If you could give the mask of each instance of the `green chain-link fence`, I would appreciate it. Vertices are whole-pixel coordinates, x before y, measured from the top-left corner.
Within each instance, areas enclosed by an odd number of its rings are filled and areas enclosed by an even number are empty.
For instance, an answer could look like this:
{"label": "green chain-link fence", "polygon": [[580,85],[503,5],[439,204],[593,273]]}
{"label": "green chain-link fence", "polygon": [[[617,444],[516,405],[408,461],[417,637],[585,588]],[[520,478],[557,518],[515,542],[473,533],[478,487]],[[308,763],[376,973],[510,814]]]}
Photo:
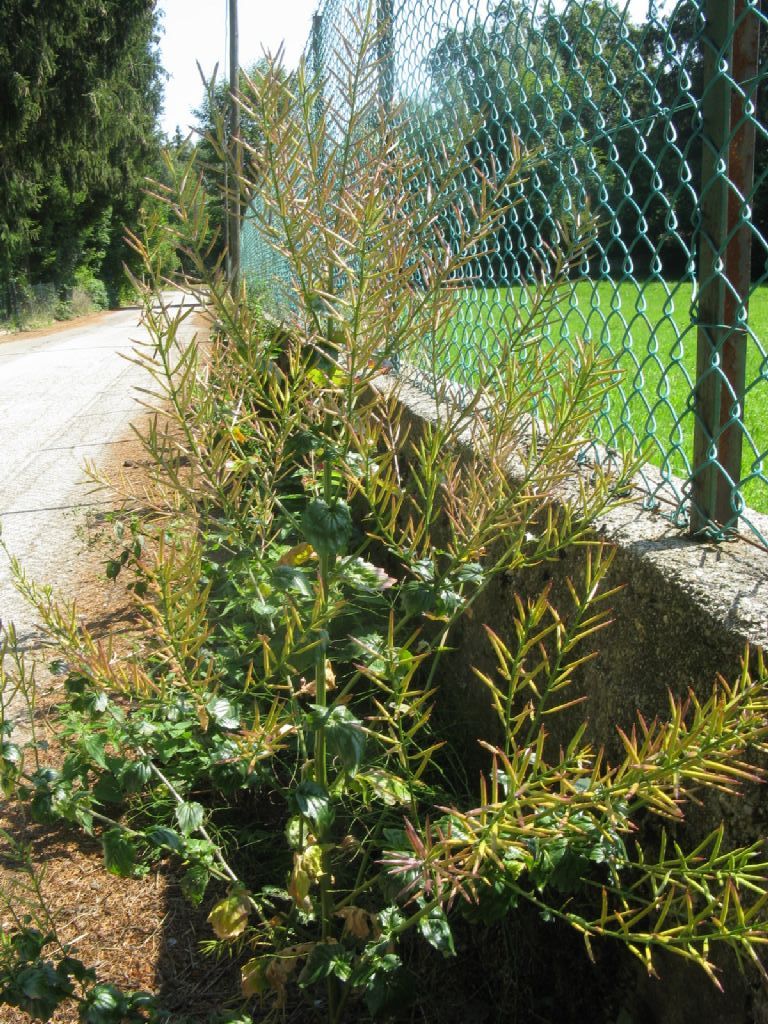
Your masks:
{"label": "green chain-link fence", "polygon": [[[384,31],[380,45],[382,100],[404,109],[410,145],[434,159],[443,138],[473,122],[472,156],[495,170],[508,166],[516,143],[536,157],[489,255],[479,256],[451,327],[454,358],[447,370],[460,384],[471,379],[477,359],[493,354],[494,340],[528,300],[528,287],[549,263],[549,243],[558,241],[558,224],[590,209],[599,225],[596,243],[568,283],[544,330],[550,344],[566,349],[579,337],[598,345],[624,373],[595,426],[595,435],[609,450],[630,433],[649,453],[652,469],[643,476],[647,503],[694,532],[722,538],[738,526],[766,546],[768,505],[768,157],[766,111],[768,96],[768,0],[651,0],[642,16],[625,0],[378,0],[378,15]],[[326,0],[313,20],[306,55],[308,69],[329,83],[343,58],[353,0]],[[242,270],[271,289],[283,273],[246,217],[242,245]],[[323,100],[335,103],[330,83]]]}

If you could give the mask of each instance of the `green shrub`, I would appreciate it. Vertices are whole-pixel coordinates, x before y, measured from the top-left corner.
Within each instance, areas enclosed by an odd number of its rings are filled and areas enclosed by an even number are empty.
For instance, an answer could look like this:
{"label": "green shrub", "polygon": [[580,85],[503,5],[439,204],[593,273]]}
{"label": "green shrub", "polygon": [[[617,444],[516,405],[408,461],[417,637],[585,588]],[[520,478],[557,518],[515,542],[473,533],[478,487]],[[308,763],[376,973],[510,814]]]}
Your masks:
{"label": "green shrub", "polygon": [[[75,273],[75,284],[71,301],[72,308],[82,309],[84,313],[72,312],[75,316],[95,310],[105,309],[109,306],[106,286],[103,281],[96,277],[89,267],[80,267]],[[85,308],[86,303],[90,303],[90,309]]]}
{"label": "green shrub", "polygon": [[[593,520],[624,493],[632,465],[577,476],[586,426],[616,377],[586,346],[564,370],[537,345],[535,318],[501,341],[504,359],[486,366],[460,404],[439,371],[442,326],[454,313],[456,272],[503,218],[509,180],[484,180],[463,223],[461,245],[447,247],[438,227],[458,176],[466,175],[460,138],[438,168],[435,192],[419,193],[416,169],[375,99],[377,37],[365,19],[357,26],[343,83],[349,122],[331,125],[314,83],[267,66],[242,98],[264,139],[244,188],[260,191],[259,227],[292,268],[293,302],[282,323],[273,323],[237,288],[206,268],[207,205],[194,164],[170,169],[166,196],[175,243],[200,274],[199,291],[218,327],[210,347],[183,341],[184,310],[170,315],[145,295],[145,321],[153,339],[140,356],[171,411],[153,420],[144,439],[155,469],[146,516],[122,528],[121,550],[106,568],[111,579],[127,572],[143,627],[132,654],[113,656],[16,565],[16,579],[63,648],[66,697],[59,711],[64,763],[53,769],[36,742],[3,744],[3,787],[41,822],[65,820],[101,837],[108,872],[139,875],[162,857],[183,865],[183,889],[198,904],[214,879],[210,951],[240,956],[243,1000],[265,999],[274,1011],[304,999],[303,1019],[354,1020],[391,1016],[413,998],[401,953],[406,936],[417,936],[447,958],[455,956],[454,929],[461,918],[480,928],[525,904],[574,928],[588,945],[613,938],[652,968],[655,949],[677,953],[711,972],[710,950],[720,943],[751,959],[764,936],[765,868],[757,847],[725,850],[721,829],[690,851],[666,836],[701,787],[729,791],[760,774],[745,763],[744,750],[765,740],[765,674],[716,686],[708,700],[671,701],[670,721],[639,725],[625,736],[626,756],[611,767],[578,730],[562,751],[547,746],[545,722],[572,702],[569,690],[587,638],[607,622],[609,552],[591,538]],[[546,593],[518,605],[511,637],[486,632],[498,669],[479,678],[498,721],[498,734],[482,744],[486,766],[477,783],[461,774],[433,713],[447,678],[445,655],[485,589],[500,574],[537,568],[575,543],[588,548],[584,577],[570,580],[572,608],[554,609]],[[432,372],[431,417],[418,426],[404,415],[393,364],[415,358]],[[164,244],[134,238],[148,280],[163,284]],[[563,274],[589,243],[589,224],[561,256]],[[651,818],[662,838],[657,848],[640,844],[638,827]],[[538,309],[557,301],[555,282],[543,281]],[[26,685],[21,664],[5,684]],[[523,153],[510,173],[524,174]]]}

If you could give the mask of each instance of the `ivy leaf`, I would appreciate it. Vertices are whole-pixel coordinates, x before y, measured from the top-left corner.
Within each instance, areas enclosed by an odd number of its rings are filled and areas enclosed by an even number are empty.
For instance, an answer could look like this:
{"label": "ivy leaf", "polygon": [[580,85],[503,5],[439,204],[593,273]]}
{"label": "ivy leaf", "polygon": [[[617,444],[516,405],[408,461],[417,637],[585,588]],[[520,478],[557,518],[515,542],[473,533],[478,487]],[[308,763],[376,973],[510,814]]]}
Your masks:
{"label": "ivy leaf", "polygon": [[318,829],[321,834],[325,833],[334,820],[335,812],[327,789],[312,781],[304,781],[293,791],[293,798],[299,812],[305,817]]}
{"label": "ivy leaf", "polygon": [[114,828],[109,830],[102,835],[102,843],[106,868],[110,873],[122,877],[129,877],[135,865],[135,848],[133,843],[123,830],[118,828]]}
{"label": "ivy leaf", "polygon": [[198,829],[202,824],[204,820],[204,809],[198,802],[185,802],[179,804],[176,809],[175,815],[182,832],[184,835],[188,835]]}
{"label": "ivy leaf", "polygon": [[344,553],[352,535],[352,519],[349,507],[342,499],[330,505],[320,498],[310,501],[303,515],[301,523],[303,534],[319,554],[332,556]]}
{"label": "ivy leaf", "polygon": [[428,943],[443,954],[446,958],[455,956],[456,954],[452,933],[445,912],[439,907],[433,907],[426,916],[419,921],[419,930]]}

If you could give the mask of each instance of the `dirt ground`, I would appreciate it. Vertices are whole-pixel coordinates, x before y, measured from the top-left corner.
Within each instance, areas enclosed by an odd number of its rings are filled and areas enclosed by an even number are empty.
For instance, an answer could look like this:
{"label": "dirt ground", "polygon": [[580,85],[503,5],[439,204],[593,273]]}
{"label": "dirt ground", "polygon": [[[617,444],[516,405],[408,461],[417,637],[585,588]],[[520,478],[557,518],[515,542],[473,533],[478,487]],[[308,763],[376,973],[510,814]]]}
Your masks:
{"label": "dirt ground", "polygon": [[[41,882],[43,901],[61,940],[72,945],[72,954],[97,971],[99,981],[112,982],[124,990],[144,990],[157,994],[174,1021],[204,1021],[239,989],[237,971],[229,962],[202,961],[198,951],[199,940],[211,934],[205,919],[209,906],[205,904],[196,912],[182,896],[177,876],[169,869],[161,869],[145,879],[124,879],[107,874],[99,842],[73,830],[39,825],[26,816],[23,808],[6,803],[0,807],[0,826],[18,842],[28,846]],[[110,582],[105,575],[106,561],[120,549],[103,510],[85,513],[76,531],[79,572],[73,591],[80,617],[97,636],[111,637],[117,644],[133,630],[129,598],[120,578]],[[54,650],[41,645],[29,653],[35,662],[39,701],[36,711],[36,729],[51,744],[50,761],[55,761],[57,744],[52,722],[63,688],[63,679],[47,671],[47,665],[56,655]],[[99,462],[103,473],[114,480],[123,474],[134,492],[140,491],[142,474],[146,472],[145,453],[136,439]],[[7,840],[0,832],[0,890],[13,898],[15,872]],[[0,1005],[1,1024],[28,1024],[28,1014]],[[62,1007],[50,1020],[56,1024],[77,1024],[75,1007]],[[0,928],[12,925],[12,916],[0,901]]]}
{"label": "dirt ground", "polygon": [[[7,342],[44,337],[50,335],[57,334],[91,324],[103,319],[106,313],[120,311],[112,310],[106,311],[100,310],[83,316],[61,321],[55,321],[48,325],[29,330],[13,331],[0,331],[0,345]],[[124,305],[121,310],[133,308]]]}

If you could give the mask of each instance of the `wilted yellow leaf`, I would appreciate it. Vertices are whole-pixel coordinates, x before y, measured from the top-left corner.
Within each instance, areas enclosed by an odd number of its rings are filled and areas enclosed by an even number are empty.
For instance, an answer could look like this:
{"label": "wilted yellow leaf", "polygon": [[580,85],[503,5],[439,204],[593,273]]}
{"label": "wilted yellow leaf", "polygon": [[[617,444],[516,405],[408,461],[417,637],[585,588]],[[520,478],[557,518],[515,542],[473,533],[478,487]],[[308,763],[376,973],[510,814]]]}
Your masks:
{"label": "wilted yellow leaf", "polygon": [[217,937],[224,940],[233,939],[242,933],[247,925],[250,908],[250,904],[245,893],[239,892],[231,895],[214,906],[207,919]]}
{"label": "wilted yellow leaf", "polygon": [[308,896],[311,886],[311,881],[306,871],[302,868],[300,860],[297,860],[297,855],[294,855],[294,868],[291,874],[287,887],[287,891],[298,908],[308,913],[311,909],[311,903]]}
{"label": "wilted yellow leaf", "polygon": [[312,880],[316,880],[323,874],[322,857],[322,851],[320,845],[309,845],[301,854],[297,855],[301,860],[304,869]]}
{"label": "wilted yellow leaf", "polygon": [[355,938],[363,940],[367,939],[371,931],[371,917],[367,911],[361,908],[352,906],[348,906],[336,911],[336,915],[344,920],[344,933],[351,935]]}
{"label": "wilted yellow leaf", "polygon": [[241,969],[241,990],[244,998],[249,998],[255,995],[262,996],[269,986],[269,981],[266,975],[267,964],[265,958],[256,958],[248,961]]}
{"label": "wilted yellow leaf", "polygon": [[286,987],[288,979],[295,970],[299,960],[310,953],[315,943],[303,943],[285,948],[278,954],[270,959],[265,969],[265,977],[269,985],[276,992],[276,1004],[279,1008],[285,1005],[286,995]]}
{"label": "wilted yellow leaf", "polygon": [[312,559],[317,557],[312,545],[307,542],[302,542],[292,547],[280,557],[277,564],[281,566],[294,566],[301,565]]}

